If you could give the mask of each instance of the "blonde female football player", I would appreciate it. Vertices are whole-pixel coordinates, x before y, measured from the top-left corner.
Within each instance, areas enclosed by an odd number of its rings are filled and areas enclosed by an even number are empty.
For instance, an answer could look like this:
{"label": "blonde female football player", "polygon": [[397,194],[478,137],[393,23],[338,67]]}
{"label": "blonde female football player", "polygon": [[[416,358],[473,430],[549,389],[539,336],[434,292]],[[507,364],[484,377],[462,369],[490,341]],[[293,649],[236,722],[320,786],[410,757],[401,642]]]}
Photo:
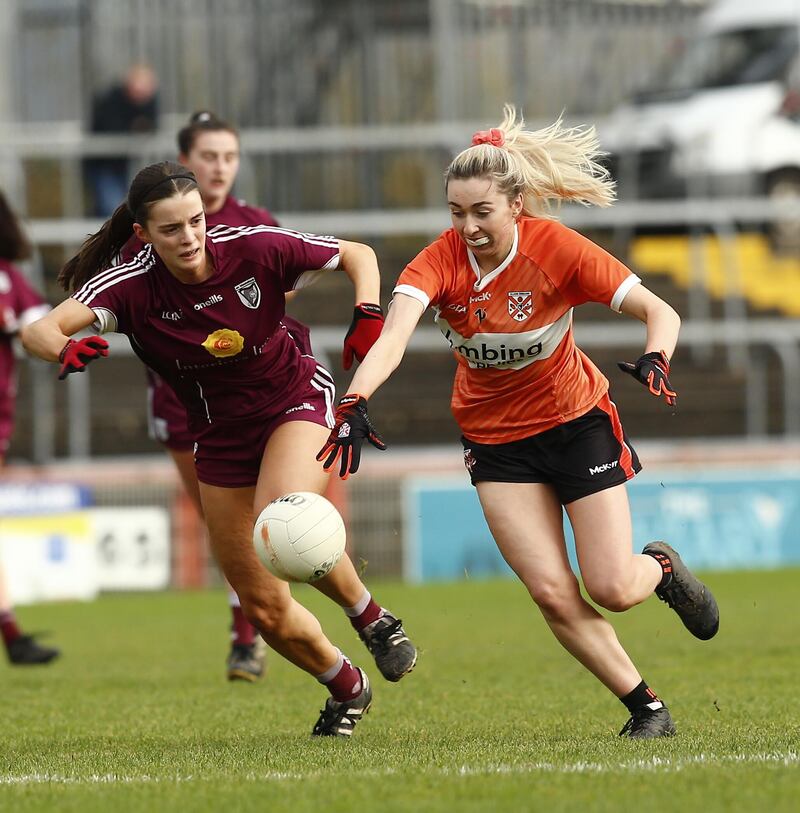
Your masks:
{"label": "blonde female football player", "polygon": [[641,554],[633,554],[631,521],[625,483],[641,469],[636,455],[624,433],[605,378],[573,342],[572,309],[586,301],[598,302],[647,324],[645,354],[623,368],[672,406],[677,397],[669,381],[669,360],[677,341],[680,319],[672,308],[648,290],[622,263],[551,216],[550,205],[565,200],[607,206],[613,201],[613,184],[595,160],[597,145],[593,130],[567,129],[559,122],[543,130],[528,132],[512,107],[507,107],[501,126],[474,134],[473,145],[454,158],[444,179],[453,226],[411,261],[398,280],[384,330],[357,371],[347,394],[339,402],[334,430],[318,456],[329,470],[338,463],[341,477],[358,470],[362,440],[386,448],[367,414],[367,400],[397,367],[419,318],[429,306],[458,361],[451,406],[462,433],[465,463],[498,548],[529,591],[558,641],[628,707],[630,718],[620,733],[636,739],[674,735],[675,729],[666,706],[648,686],[619,641],[610,623],[584,598],[567,559],[561,511],[566,510],[575,538],[580,570],[588,597],[603,608],[621,613],[654,593],[670,604],[693,635],[706,640],[718,631],[718,610],[712,595],[689,571],[674,550],[663,542],[648,543]]}
{"label": "blonde female football player", "polygon": [[[258,561],[252,541],[254,519],[271,500],[293,491],[323,492],[327,479],[313,457],[333,425],[332,403],[334,388],[330,373],[298,348],[283,324],[285,292],[305,286],[321,274],[342,270],[353,283],[356,302],[378,301],[379,274],[375,253],[366,245],[268,227],[216,227],[206,233],[203,203],[194,175],[179,164],[165,162],[146,167],[134,177],[126,201],[62,270],[60,280],[74,294],[24,331],[23,342],[29,353],[61,364],[60,378],[84,369],[89,362],[108,354],[108,343],[98,335],[76,340],[71,335],[92,325],[98,332],[123,332],[142,361],[168,382],[183,404],[196,445],[194,455],[203,511],[216,558],[248,617],[273,649],[327,686],[331,694],[312,732],[321,736],[348,736],[371,704],[372,692],[365,672],[353,666],[325,636],[317,619],[291,596],[288,584],[272,576]],[[346,556],[315,586],[363,624],[360,634],[385,678],[398,681],[415,666],[416,653],[399,620],[375,603]],[[146,245],[132,261],[117,266],[110,263],[133,232]]]}

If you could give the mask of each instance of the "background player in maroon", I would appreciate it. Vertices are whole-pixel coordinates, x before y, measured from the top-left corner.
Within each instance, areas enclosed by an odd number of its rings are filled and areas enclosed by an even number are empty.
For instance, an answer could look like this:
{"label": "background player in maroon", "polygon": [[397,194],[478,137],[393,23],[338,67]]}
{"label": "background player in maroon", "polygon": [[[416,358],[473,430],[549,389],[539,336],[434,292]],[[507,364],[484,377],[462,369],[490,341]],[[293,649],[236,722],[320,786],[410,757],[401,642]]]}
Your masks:
{"label": "background player in maroon", "polygon": [[[49,307],[13,263],[30,256],[30,246],[15,214],[8,204],[4,195],[0,191],[0,470],[2,470],[13,429],[14,412],[17,389],[13,339],[18,331],[47,312]],[[0,561],[0,631],[9,661],[13,664],[35,664],[48,663],[60,654],[58,649],[41,646],[33,636],[22,634],[10,600],[3,567]]]}
{"label": "background player in maroon", "polygon": [[[368,246],[267,226],[214,228],[206,234],[203,206],[194,176],[179,165],[166,162],[144,168],[133,180],[127,200],[62,270],[61,282],[76,293],[26,330],[23,338],[28,351],[44,359],[61,362],[61,377],[85,369],[88,362],[108,353],[107,343],[97,335],[77,340],[69,337],[88,326],[125,333],[140,358],[170,384],[187,410],[190,431],[196,439],[195,458],[203,509],[215,555],[250,620],[274,649],[326,685],[332,693],[313,730],[316,735],[349,735],[371,703],[371,687],[364,671],[355,668],[324,635],[317,619],[292,598],[288,585],[272,576],[259,563],[252,542],[253,519],[271,499],[296,490],[323,492],[327,479],[313,457],[333,426],[333,380],[311,355],[302,354],[282,323],[286,292],[311,283],[318,275],[341,267],[354,284],[356,303],[378,301],[379,275],[375,254]],[[344,608],[385,678],[396,681],[413,668],[417,655],[400,622],[372,599],[347,556],[316,587]],[[108,267],[133,232],[148,245],[130,263]]]}

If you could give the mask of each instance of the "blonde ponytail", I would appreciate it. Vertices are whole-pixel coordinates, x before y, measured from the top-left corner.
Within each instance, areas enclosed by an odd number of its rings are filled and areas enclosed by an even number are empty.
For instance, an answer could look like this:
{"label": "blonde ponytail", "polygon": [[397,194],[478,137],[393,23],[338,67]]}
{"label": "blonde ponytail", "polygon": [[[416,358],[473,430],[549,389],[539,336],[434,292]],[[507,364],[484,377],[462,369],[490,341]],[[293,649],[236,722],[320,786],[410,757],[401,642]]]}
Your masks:
{"label": "blonde ponytail", "polygon": [[534,131],[524,130],[524,121],[513,105],[505,105],[503,122],[497,128],[476,133],[473,145],[456,156],[445,174],[446,186],[451,180],[491,176],[499,190],[512,199],[519,193],[523,194],[523,214],[544,217],[554,217],[553,210],[557,210],[563,200],[572,201],[587,205],[610,206],[615,198],[614,183],[607,171],[597,160],[601,154],[594,128],[565,127],[561,117],[549,127]]}

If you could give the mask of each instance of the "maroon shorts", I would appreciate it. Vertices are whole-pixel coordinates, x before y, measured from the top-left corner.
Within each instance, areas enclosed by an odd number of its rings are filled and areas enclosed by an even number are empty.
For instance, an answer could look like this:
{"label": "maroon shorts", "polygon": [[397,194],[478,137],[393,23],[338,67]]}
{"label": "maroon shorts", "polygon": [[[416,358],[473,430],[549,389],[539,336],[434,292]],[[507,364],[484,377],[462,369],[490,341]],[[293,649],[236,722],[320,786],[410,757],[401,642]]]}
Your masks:
{"label": "maroon shorts", "polygon": [[231,488],[254,486],[257,482],[264,450],[271,435],[280,425],[294,421],[307,421],[331,429],[334,425],[335,386],[331,374],[319,364],[306,390],[299,396],[296,403],[275,415],[247,420],[216,421],[196,431],[195,464],[198,480],[209,485]]}
{"label": "maroon shorts", "polygon": [[193,449],[194,443],[194,438],[189,429],[186,411],[172,388],[158,375],[147,367],[148,391],[148,428],[150,437],[160,442],[169,448],[178,451],[188,451]]}

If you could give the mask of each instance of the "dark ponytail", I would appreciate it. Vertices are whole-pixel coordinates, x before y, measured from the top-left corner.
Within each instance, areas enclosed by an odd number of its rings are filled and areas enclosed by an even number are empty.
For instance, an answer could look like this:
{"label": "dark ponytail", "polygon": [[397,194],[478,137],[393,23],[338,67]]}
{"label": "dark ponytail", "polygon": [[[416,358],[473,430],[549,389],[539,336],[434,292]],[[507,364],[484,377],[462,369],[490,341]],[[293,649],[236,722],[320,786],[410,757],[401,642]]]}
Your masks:
{"label": "dark ponytail", "polygon": [[148,220],[149,206],[156,202],[179,194],[183,195],[198,188],[194,174],[182,166],[173,162],[162,162],[145,167],[139,172],[132,181],[126,202],[120,205],[98,231],[84,242],[78,253],[65,264],[59,273],[58,280],[65,290],[77,290],[95,275],[111,266],[125,244],[133,234],[133,223],[145,224]]}
{"label": "dark ponytail", "polygon": [[8,260],[24,260],[31,256],[31,246],[15,214],[9,205],[2,191],[0,191],[0,258]]}
{"label": "dark ponytail", "polygon": [[189,119],[189,123],[178,132],[177,139],[180,154],[187,156],[194,145],[196,139],[201,133],[227,131],[234,135],[238,142],[239,135],[237,130],[234,126],[219,118],[211,111],[202,110],[194,113]]}
{"label": "dark ponytail", "polygon": [[76,255],[71,258],[61,269],[58,276],[58,281],[65,290],[76,290],[97,273],[111,266],[121,249],[132,235],[134,220],[126,203],[122,203],[112,214],[99,231],[87,238]]}

